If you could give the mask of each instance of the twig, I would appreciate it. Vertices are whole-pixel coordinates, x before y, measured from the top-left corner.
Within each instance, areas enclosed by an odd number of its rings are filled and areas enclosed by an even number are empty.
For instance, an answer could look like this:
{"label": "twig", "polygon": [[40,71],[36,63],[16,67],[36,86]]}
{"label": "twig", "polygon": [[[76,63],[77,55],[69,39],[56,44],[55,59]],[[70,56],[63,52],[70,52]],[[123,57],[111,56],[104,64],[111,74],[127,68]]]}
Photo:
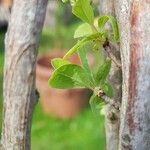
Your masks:
{"label": "twig", "polygon": [[108,40],[107,39],[103,45],[103,49],[104,48],[106,52],[108,57],[115,63],[117,67],[121,68],[121,62],[117,60],[117,58],[115,56],[112,52],[110,44]]}
{"label": "twig", "polygon": [[120,103],[115,101],[115,100],[105,95],[101,96],[101,97],[104,101],[107,105],[108,104],[113,107],[117,110],[120,110]]}
{"label": "twig", "polygon": [[96,90],[95,88],[95,94],[100,98],[104,100],[105,104],[108,104],[114,108],[119,111],[120,110],[120,106],[121,104],[113,99],[113,98],[108,97],[102,89],[97,88]]}

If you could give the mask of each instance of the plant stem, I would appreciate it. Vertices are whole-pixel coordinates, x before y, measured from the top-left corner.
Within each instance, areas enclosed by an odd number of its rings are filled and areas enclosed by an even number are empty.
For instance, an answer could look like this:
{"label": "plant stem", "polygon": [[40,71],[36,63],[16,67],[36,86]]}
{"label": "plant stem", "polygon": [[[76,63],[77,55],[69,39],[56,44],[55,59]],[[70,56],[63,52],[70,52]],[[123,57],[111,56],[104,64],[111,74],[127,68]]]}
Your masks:
{"label": "plant stem", "polygon": [[104,48],[106,52],[108,57],[115,63],[117,67],[121,68],[121,62],[117,60],[117,59],[112,52],[110,44],[108,40],[106,39],[105,43],[103,44],[103,48]]}
{"label": "plant stem", "polygon": [[108,104],[114,108],[114,109],[119,110],[120,110],[120,106],[121,104],[113,99],[113,98],[108,97],[103,90],[98,88],[99,89],[95,90],[96,95],[100,98],[102,98],[105,104]]}
{"label": "plant stem", "polygon": [[120,104],[121,103],[117,102],[111,98],[105,95],[101,96],[101,97],[104,101],[105,103],[110,105],[111,106],[115,109],[118,110],[120,110]]}

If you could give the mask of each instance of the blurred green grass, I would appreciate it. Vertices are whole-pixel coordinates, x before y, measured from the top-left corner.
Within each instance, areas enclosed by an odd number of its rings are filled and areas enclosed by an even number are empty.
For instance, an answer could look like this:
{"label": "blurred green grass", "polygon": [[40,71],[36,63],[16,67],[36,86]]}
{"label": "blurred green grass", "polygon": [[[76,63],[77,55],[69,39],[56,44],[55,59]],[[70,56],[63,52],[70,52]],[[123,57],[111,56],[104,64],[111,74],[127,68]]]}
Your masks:
{"label": "blurred green grass", "polygon": [[[104,125],[103,123],[104,121],[102,116],[98,117],[100,118],[95,118],[91,111],[89,106],[82,111],[79,115],[72,119],[63,120],[48,116],[43,113],[41,108],[40,103],[39,103],[34,111],[32,129],[32,136],[31,140],[32,144],[31,150],[103,150],[105,147],[105,140]],[[72,39],[73,32],[75,28],[75,26],[71,26],[66,28],[62,27],[60,34],[61,35],[56,35],[53,33],[48,29],[44,29],[41,36],[40,41],[39,49],[40,53],[43,53],[51,50],[52,49],[56,49],[56,45],[57,45],[59,49],[66,49],[70,47],[75,42]],[[2,85],[3,75],[4,53],[4,33],[0,31],[0,112],[0,129],[1,131],[2,113]]]}

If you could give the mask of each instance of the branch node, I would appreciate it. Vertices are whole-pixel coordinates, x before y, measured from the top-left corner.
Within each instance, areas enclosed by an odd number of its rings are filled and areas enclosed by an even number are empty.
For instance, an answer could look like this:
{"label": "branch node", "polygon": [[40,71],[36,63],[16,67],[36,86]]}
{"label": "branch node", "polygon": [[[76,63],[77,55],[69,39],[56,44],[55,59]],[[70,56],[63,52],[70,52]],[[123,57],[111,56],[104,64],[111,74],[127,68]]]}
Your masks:
{"label": "branch node", "polygon": [[115,110],[120,111],[120,106],[121,106],[120,102],[118,102],[111,98],[106,95],[103,90],[99,89],[97,92],[97,96],[103,99],[106,105],[107,104],[108,104],[115,109]]}

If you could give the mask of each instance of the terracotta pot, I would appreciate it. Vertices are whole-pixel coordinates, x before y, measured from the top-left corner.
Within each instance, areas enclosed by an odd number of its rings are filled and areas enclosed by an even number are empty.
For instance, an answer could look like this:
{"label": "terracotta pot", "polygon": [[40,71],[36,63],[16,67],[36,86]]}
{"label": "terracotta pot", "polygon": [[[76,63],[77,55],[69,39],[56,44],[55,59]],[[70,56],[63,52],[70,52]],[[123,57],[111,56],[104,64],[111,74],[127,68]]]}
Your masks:
{"label": "terracotta pot", "polygon": [[[74,116],[81,111],[81,110],[87,103],[87,90],[85,89],[69,89],[65,90],[55,89],[48,87],[48,80],[53,70],[52,66],[50,64],[51,59],[58,57],[63,57],[64,53],[61,51],[54,51],[39,57],[39,58],[37,62],[36,71],[36,83],[37,89],[38,89],[40,94],[42,107],[44,112],[61,118],[70,118]],[[79,59],[75,54],[71,59],[70,61],[73,63],[79,63]]]}

